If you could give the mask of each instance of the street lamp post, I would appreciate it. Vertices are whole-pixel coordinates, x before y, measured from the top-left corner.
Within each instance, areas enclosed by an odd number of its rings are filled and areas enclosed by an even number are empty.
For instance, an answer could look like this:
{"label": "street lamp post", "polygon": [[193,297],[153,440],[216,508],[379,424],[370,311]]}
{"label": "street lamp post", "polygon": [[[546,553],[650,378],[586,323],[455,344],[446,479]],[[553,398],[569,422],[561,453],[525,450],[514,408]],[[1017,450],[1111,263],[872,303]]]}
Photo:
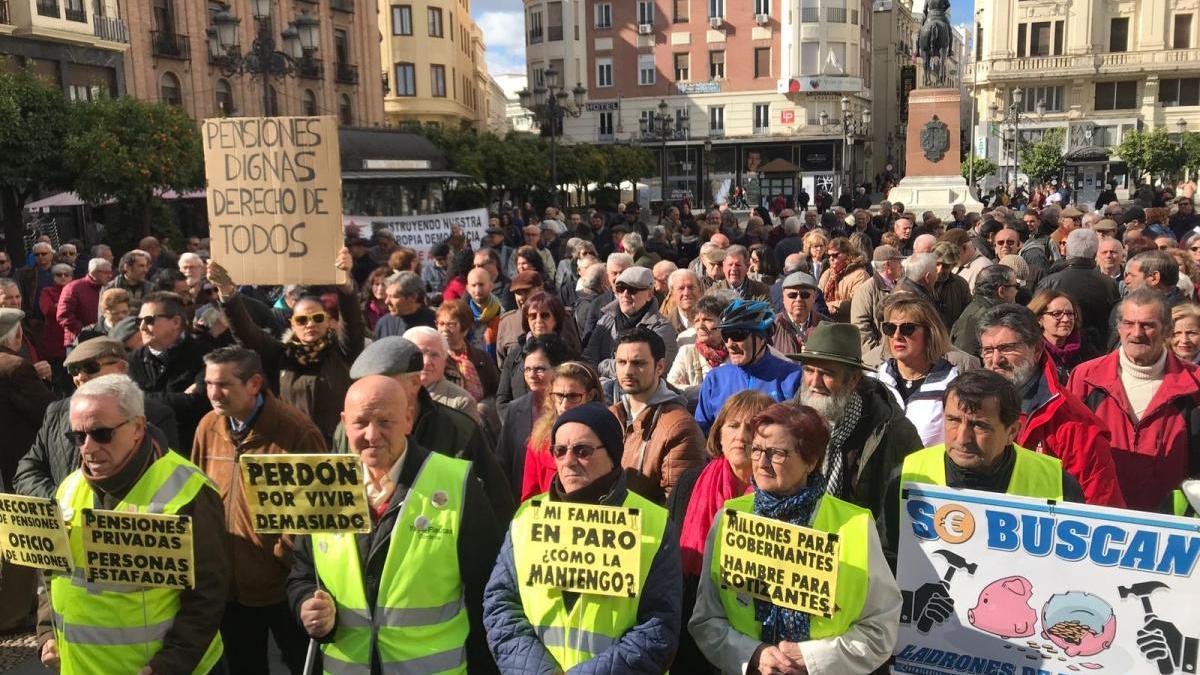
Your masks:
{"label": "street lamp post", "polygon": [[713,146],[711,138],[706,138],[703,145],[704,159],[704,164],[703,183],[701,187],[701,198],[706,206],[712,202],[711,185],[712,157],[712,152]]}
{"label": "street lamp post", "polygon": [[241,19],[222,9],[213,18],[213,25],[206,30],[209,49],[222,73],[227,77],[245,74],[262,75],[262,108],[264,117],[271,113],[270,80],[272,76],[281,78],[294,74],[299,67],[311,63],[312,54],[318,50],[320,42],[319,20],[305,11],[281,33],[283,50],[279,52],[272,30],[272,0],[252,0],[251,5],[256,27],[256,35],[248,53],[241,54],[238,31]]}
{"label": "street lamp post", "polygon": [[869,108],[856,110],[849,97],[843,96],[840,101],[841,117],[840,121],[830,123],[828,111],[821,111],[819,115],[821,125],[824,132],[841,131],[843,143],[842,164],[843,184],[842,188],[845,192],[851,187],[852,179],[852,166],[851,155],[855,136],[861,135],[865,136],[869,134],[868,128],[871,121],[871,112]]}
{"label": "street lamp post", "polygon": [[[543,71],[544,86],[537,86],[531,91],[527,88],[521,90],[518,94],[521,106],[531,111],[536,122],[544,129],[549,125],[551,170],[551,203],[558,207],[557,190],[558,186],[557,171],[557,137],[561,133],[563,120],[568,116],[577,118],[582,114],[586,91],[579,83],[568,93],[558,82],[559,72],[552,66]],[[569,95],[573,98],[573,107],[568,107],[565,102]]]}
{"label": "street lamp post", "polygon": [[668,114],[669,106],[665,100],[660,100],[656,111],[640,119],[640,131],[643,139],[659,140],[661,151],[660,159],[661,163],[660,206],[660,212],[668,202],[668,174],[667,141],[674,137],[673,118]]}
{"label": "street lamp post", "polygon": [[1179,118],[1176,123],[1179,133],[1179,146],[1182,150],[1184,146],[1185,136],[1187,126],[1187,122],[1184,118]]}
{"label": "street lamp post", "polygon": [[[990,106],[993,122],[1008,128],[1012,143],[1012,186],[1008,188],[1009,182],[1006,168],[1005,177],[1006,189],[1009,189],[1009,194],[1015,191],[1019,168],[1020,124],[1023,117],[1022,105],[1023,101],[1023,90],[1019,88],[1013,88],[1010,94],[1010,103],[1002,109],[996,102]],[[1038,99],[1035,112],[1039,118],[1046,112],[1044,100]]]}

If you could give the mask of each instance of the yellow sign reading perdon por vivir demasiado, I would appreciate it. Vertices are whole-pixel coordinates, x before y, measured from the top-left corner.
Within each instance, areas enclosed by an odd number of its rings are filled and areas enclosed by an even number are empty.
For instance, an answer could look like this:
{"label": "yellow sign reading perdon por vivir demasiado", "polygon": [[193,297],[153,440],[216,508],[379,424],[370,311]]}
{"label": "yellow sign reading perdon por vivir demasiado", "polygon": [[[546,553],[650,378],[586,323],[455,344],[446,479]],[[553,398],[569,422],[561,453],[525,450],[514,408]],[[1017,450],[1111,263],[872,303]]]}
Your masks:
{"label": "yellow sign reading perdon por vivir demasiado", "polygon": [[82,540],[87,581],[91,583],[186,589],[195,586],[192,519],[186,516],[134,513],[103,510],[84,509],[82,513]]}
{"label": "yellow sign reading perdon por vivir demasiado", "polygon": [[719,560],[722,585],[779,606],[827,618],[833,615],[839,558],[839,544],[837,535],[730,509],[725,512]]}
{"label": "yellow sign reading perdon por vivir demasiado", "polygon": [[641,575],[641,515],[638,509],[544,501],[536,501],[529,505],[533,512],[523,518],[518,532],[519,542],[516,564],[520,583],[531,587],[552,588],[564,591],[622,597],[636,597],[640,591]]}
{"label": "yellow sign reading perdon por vivir demasiado", "polygon": [[255,532],[263,533],[306,534],[321,532],[369,532],[371,525],[366,494],[365,475],[361,458],[352,454],[269,454],[265,455],[243,455],[240,459],[244,490],[252,515]]}
{"label": "yellow sign reading perdon por vivir demasiado", "polygon": [[49,499],[5,494],[0,494],[0,554],[5,562],[24,566],[70,573],[73,563],[69,546],[69,540],[58,504]]}

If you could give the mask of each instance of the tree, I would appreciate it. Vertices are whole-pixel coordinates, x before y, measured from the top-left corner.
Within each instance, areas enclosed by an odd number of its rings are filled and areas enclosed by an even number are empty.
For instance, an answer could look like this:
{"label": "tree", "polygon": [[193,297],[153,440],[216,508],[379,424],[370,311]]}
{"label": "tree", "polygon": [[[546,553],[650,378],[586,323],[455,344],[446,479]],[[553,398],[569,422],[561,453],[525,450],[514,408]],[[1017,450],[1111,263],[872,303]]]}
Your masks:
{"label": "tree", "polygon": [[1200,172],[1200,133],[1186,133],[1184,139],[1184,144],[1181,161],[1182,168],[1189,170],[1193,173]]}
{"label": "tree", "polygon": [[160,193],[169,190],[184,192],[204,185],[203,161],[200,134],[194,122],[178,107],[144,102],[132,97],[75,104],[72,109],[71,130],[65,142],[67,165],[75,175],[75,188],[82,199],[93,204],[116,199],[133,229],[128,231],[110,231],[116,240],[132,241],[150,234]]}
{"label": "tree", "polygon": [[1129,168],[1131,177],[1138,184],[1147,173],[1152,177],[1175,173],[1183,163],[1184,159],[1178,143],[1171,140],[1165,127],[1159,127],[1148,131],[1136,131],[1125,135],[1122,141],[1115,149],[1116,153]]}
{"label": "tree", "polygon": [[1030,181],[1038,184],[1057,179],[1061,174],[1065,165],[1062,152],[1064,135],[1063,129],[1054,129],[1046,133],[1038,143],[1021,147],[1019,166],[1021,171],[1029,177]]}
{"label": "tree", "polygon": [[654,175],[657,170],[657,163],[654,155],[646,148],[639,146],[614,145],[607,150],[608,160],[608,170],[604,182],[613,185],[619,189],[621,184],[626,181],[633,182],[635,200],[637,192],[637,181],[643,178]]}
{"label": "tree", "polygon": [[71,184],[71,174],[64,162],[64,140],[68,126],[68,106],[60,90],[28,71],[0,74],[0,212],[9,255],[14,260],[24,260],[23,240],[24,228],[22,212],[29,199],[48,190],[68,188]]}
{"label": "tree", "polygon": [[962,177],[966,180],[970,181],[972,177],[972,164],[974,168],[973,175],[975,183],[969,186],[978,193],[979,190],[978,186],[980,182],[997,171],[998,167],[992,162],[986,158],[972,155],[963,160],[960,170]]}

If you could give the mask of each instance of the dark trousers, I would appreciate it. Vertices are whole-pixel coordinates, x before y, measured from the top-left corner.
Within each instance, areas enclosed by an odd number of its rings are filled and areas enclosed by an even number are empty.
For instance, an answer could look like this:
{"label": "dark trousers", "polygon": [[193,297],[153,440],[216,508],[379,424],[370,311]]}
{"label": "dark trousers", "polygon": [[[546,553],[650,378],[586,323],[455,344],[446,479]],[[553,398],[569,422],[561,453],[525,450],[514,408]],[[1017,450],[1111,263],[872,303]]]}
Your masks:
{"label": "dark trousers", "polygon": [[268,631],[274,639],[290,672],[294,675],[300,675],[303,669],[308,639],[294,619],[286,602],[263,607],[247,607],[235,601],[227,605],[220,630],[224,644],[224,658],[230,675],[261,675],[269,672],[268,659]]}

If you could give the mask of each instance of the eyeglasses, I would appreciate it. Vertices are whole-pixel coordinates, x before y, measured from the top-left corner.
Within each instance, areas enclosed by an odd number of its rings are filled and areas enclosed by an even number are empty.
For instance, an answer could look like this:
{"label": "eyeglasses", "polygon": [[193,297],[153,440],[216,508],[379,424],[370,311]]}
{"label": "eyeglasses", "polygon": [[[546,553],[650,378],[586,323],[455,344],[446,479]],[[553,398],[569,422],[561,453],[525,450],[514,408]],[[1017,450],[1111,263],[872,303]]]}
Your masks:
{"label": "eyeglasses", "polygon": [[555,392],[551,392],[551,395],[560,403],[567,403],[572,405],[576,405],[582,402],[585,395],[586,394],[574,392],[565,393]]}
{"label": "eyeglasses", "polygon": [[36,252],[34,253],[35,257],[39,257],[48,256],[52,255],[52,252],[47,251],[43,251],[41,252]]}
{"label": "eyeglasses", "polygon": [[146,327],[151,325],[158,319],[168,319],[173,317],[170,315],[160,314],[140,316],[137,318],[138,324],[142,327]]}
{"label": "eyeglasses", "polygon": [[315,325],[321,325],[327,320],[327,314],[323,312],[317,312],[312,314],[302,315],[293,315],[292,322],[301,327],[308,325],[310,321]]}
{"label": "eyeglasses", "polygon": [[551,454],[557,459],[563,458],[568,452],[574,455],[577,459],[584,460],[588,459],[599,447],[587,444],[577,444],[573,446],[555,445],[550,448]]}
{"label": "eyeglasses", "polygon": [[622,284],[618,284],[614,289],[616,294],[626,294],[635,295],[645,289],[640,289]]}
{"label": "eyeglasses", "polygon": [[810,300],[813,296],[813,292],[808,290],[803,290],[801,291],[791,291],[784,294],[785,299],[794,300],[798,298],[804,300]]}
{"label": "eyeglasses", "polygon": [[544,366],[525,366],[523,370],[526,375],[544,376],[548,372],[549,368]]}
{"label": "eyeglasses", "polygon": [[778,448],[769,448],[755,445],[750,448],[750,456],[753,461],[759,461],[765,454],[771,463],[778,465],[784,463],[790,453],[786,450]]}
{"label": "eyeglasses", "polygon": [[1053,310],[1044,312],[1044,315],[1048,315],[1052,317],[1056,320],[1059,320],[1064,318],[1073,319],[1077,316],[1074,310]]}
{"label": "eyeglasses", "polygon": [[116,430],[132,421],[132,417],[115,426],[110,428],[97,428],[86,431],[68,431],[64,433],[65,438],[75,447],[81,447],[89,436],[98,443],[105,444],[112,442]]}
{"label": "eyeglasses", "polygon": [[69,272],[59,272],[52,275],[56,278],[70,278],[73,274]]}
{"label": "eyeglasses", "polygon": [[843,254],[837,251],[830,251],[828,254],[828,258],[831,260],[835,260],[841,257]]}
{"label": "eyeglasses", "polygon": [[982,357],[987,357],[995,353],[1010,354],[1016,354],[1020,352],[1022,345],[1019,343],[1007,343],[994,346],[982,346],[980,352]]}
{"label": "eyeglasses", "polygon": [[83,374],[89,376],[96,374],[104,367],[118,362],[111,360],[103,362],[93,359],[70,364],[66,366],[68,374],[73,377]]}
{"label": "eyeglasses", "polygon": [[727,329],[725,330],[721,330],[721,336],[723,341],[742,342],[749,338],[749,331],[744,329]]}
{"label": "eyeglasses", "polygon": [[906,322],[899,324],[888,322],[881,323],[881,331],[885,336],[892,337],[898,332],[904,337],[911,337],[921,325],[916,323]]}

